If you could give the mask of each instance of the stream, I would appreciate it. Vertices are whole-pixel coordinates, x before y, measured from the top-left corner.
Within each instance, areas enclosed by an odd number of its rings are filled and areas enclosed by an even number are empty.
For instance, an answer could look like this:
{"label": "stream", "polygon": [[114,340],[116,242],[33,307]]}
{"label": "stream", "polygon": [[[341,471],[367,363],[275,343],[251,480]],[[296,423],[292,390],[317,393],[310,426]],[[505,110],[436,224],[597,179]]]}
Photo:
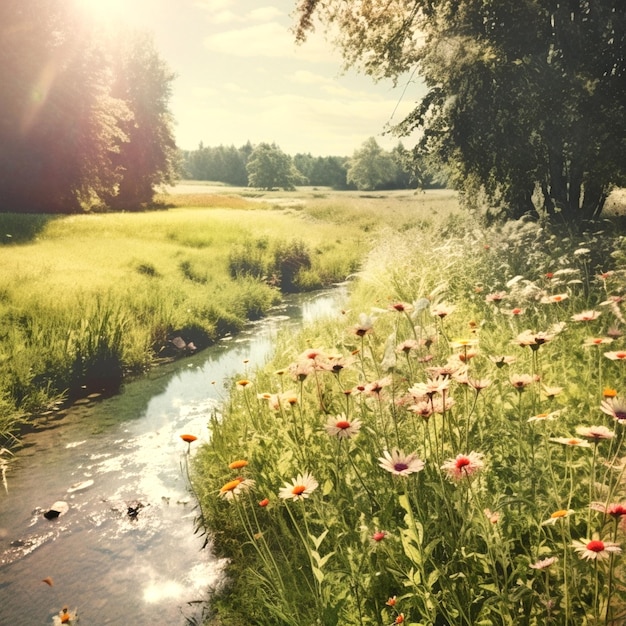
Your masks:
{"label": "stream", "polygon": [[[209,415],[226,399],[233,377],[247,374],[269,359],[277,333],[337,313],[348,292],[342,287],[332,290],[288,298],[266,318],[247,326],[243,332],[193,356],[155,368],[146,376],[126,384],[121,394],[106,399],[79,402],[23,437],[23,445],[10,463],[6,476],[8,494],[0,483],[0,625],[5,626],[34,626],[52,624],[63,606],[78,610],[79,623],[85,626],[123,625],[148,626],[200,624],[209,593],[223,579],[223,564],[203,544],[205,538],[194,532],[196,514],[195,503],[187,487],[183,466],[187,445],[179,436],[187,432],[207,441]],[[53,509],[61,509],[59,517],[48,519],[43,514]],[[69,504],[67,512],[57,502]]]}

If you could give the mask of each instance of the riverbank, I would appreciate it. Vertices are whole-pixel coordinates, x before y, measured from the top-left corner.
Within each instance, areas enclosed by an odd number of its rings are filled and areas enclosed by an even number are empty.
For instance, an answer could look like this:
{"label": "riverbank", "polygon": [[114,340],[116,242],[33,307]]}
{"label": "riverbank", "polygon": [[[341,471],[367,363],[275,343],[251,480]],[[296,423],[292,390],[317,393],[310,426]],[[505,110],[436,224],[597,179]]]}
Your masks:
{"label": "riverbank", "polygon": [[525,220],[486,228],[464,216],[385,237],[368,255],[343,315],[277,340],[276,357],[265,367],[232,384],[222,419],[213,423],[211,441],[201,447],[194,461],[194,482],[218,556],[227,558],[230,584],[208,600],[212,612],[207,625],[254,623],[260,626],[300,626],[304,624],[490,624],[585,623],[590,618],[617,624],[624,616],[622,550],[626,548],[624,469],[626,358],[626,248],[618,220],[600,222],[584,232],[558,230]]}
{"label": "riverbank", "polygon": [[[0,278],[0,317],[2,337],[0,352],[0,446],[7,446],[20,424],[43,412],[59,399],[74,399],[118,388],[129,377],[152,367],[159,358],[191,354],[225,335],[238,332],[246,320],[260,318],[285,292],[311,290],[339,282],[359,269],[360,263],[383,227],[399,230],[428,217],[434,211],[429,194],[394,196],[393,192],[365,199],[323,190],[301,192],[296,205],[243,196],[245,189],[218,193],[173,194],[159,197],[164,210],[141,213],[122,213],[70,216],[0,214],[0,261],[5,270]],[[447,210],[454,210],[457,199],[451,191],[444,203]]]}

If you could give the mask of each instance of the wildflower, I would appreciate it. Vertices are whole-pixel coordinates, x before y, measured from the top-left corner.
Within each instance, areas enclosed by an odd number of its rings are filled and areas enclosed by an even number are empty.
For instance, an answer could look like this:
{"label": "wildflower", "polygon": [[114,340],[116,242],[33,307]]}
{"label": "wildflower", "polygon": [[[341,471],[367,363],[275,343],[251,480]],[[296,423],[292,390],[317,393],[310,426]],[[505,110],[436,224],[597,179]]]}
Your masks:
{"label": "wildflower", "polygon": [[230,463],[228,467],[231,469],[240,469],[247,466],[248,465],[248,461],[241,459],[234,461]]}
{"label": "wildflower", "polygon": [[219,492],[219,496],[228,500],[232,500],[241,493],[253,487],[255,483],[255,481],[241,477],[237,477],[237,478],[228,482],[221,487]]}
{"label": "wildflower", "polygon": [[620,399],[616,397],[609,397],[601,403],[600,407],[601,411],[617,420],[620,424],[626,422],[626,401]]}
{"label": "wildflower", "polygon": [[441,376],[437,376],[436,378],[427,380],[426,383],[416,383],[408,390],[410,394],[418,398],[421,397],[426,396],[430,398],[437,393],[441,393],[448,389],[450,382],[449,378],[445,378]]}
{"label": "wildflower", "polygon": [[457,457],[446,462],[441,467],[447,474],[450,479],[459,481],[469,477],[481,470],[484,466],[483,455],[475,452],[470,452],[468,455],[460,454]]}
{"label": "wildflower", "polygon": [[583,247],[577,249],[572,253],[576,256],[582,256],[590,254],[591,250],[587,248]]}
{"label": "wildflower", "polygon": [[180,437],[183,441],[189,443],[189,444],[197,440],[197,437],[191,434],[181,434]]}
{"label": "wildflower", "polygon": [[408,339],[399,344],[396,348],[397,353],[402,353],[408,354],[411,350],[415,350],[419,348],[419,342],[414,339]]}
{"label": "wildflower", "polygon": [[392,377],[388,376],[381,379],[368,383],[363,390],[364,394],[377,396],[382,392],[383,388],[392,384]]}
{"label": "wildflower", "polygon": [[609,337],[605,337],[599,338],[595,337],[591,337],[586,339],[583,343],[583,347],[592,347],[610,343],[614,340]]}
{"label": "wildflower", "polygon": [[540,570],[546,569],[558,561],[558,558],[553,556],[554,557],[548,557],[544,559],[538,561],[528,566],[533,569]]}
{"label": "wildflower", "polygon": [[409,312],[414,308],[411,304],[404,302],[399,301],[390,304],[388,308],[392,311],[403,312]]}
{"label": "wildflower", "polygon": [[572,321],[592,321],[597,319],[601,314],[600,312],[592,310],[588,310],[571,316]]}
{"label": "wildflower", "polygon": [[325,426],[326,432],[331,436],[337,437],[339,439],[348,439],[358,434],[362,424],[359,419],[347,420],[345,414],[342,414],[336,417],[331,416],[329,417]]}
{"label": "wildflower", "polygon": [[478,345],[478,339],[474,338],[465,339],[461,338],[462,339],[456,339],[450,342],[450,347],[457,349],[458,348],[462,348],[473,347]]}
{"label": "wildflower", "polygon": [[248,386],[252,384],[251,381],[250,381],[246,379],[241,379],[236,382],[236,385],[241,388],[244,389]]}
{"label": "wildflower", "polygon": [[561,410],[555,410],[557,411],[548,412],[537,414],[527,419],[529,423],[543,421],[553,420],[557,418],[560,414]]}
{"label": "wildflower", "polygon": [[431,312],[433,316],[436,316],[442,319],[453,312],[456,306],[443,303],[438,305],[431,308]]}
{"label": "wildflower", "polygon": [[625,359],[626,359],[626,351],[610,351],[603,353],[605,357],[610,359],[611,360],[617,360],[621,361]]}
{"label": "wildflower", "polygon": [[490,386],[492,383],[491,379],[468,379],[468,383],[471,387],[475,389],[477,393],[486,388]]}
{"label": "wildflower", "polygon": [[614,432],[604,426],[594,426],[588,427],[580,426],[576,428],[577,434],[592,442],[598,443],[601,440],[605,440],[613,438]]}
{"label": "wildflower", "polygon": [[78,618],[77,610],[76,609],[72,612],[70,612],[67,606],[64,606],[57,616],[55,616],[54,621],[55,624],[71,624],[76,622]]}
{"label": "wildflower", "polygon": [[533,383],[538,381],[538,377],[527,374],[512,374],[509,379],[510,383],[519,391],[523,391],[525,387]]}
{"label": "wildflower", "polygon": [[416,454],[412,453],[407,455],[398,449],[394,449],[391,453],[388,451],[383,451],[383,457],[378,458],[379,466],[395,475],[402,476],[406,476],[421,471],[424,467],[424,462],[418,458]]}
{"label": "wildflower", "polygon": [[547,295],[541,298],[540,302],[545,304],[546,303],[559,303],[567,300],[569,296],[565,293],[549,295]]}
{"label": "wildflower", "polygon": [[304,474],[300,474],[290,483],[286,482],[284,487],[279,490],[279,497],[283,499],[288,499],[299,500],[307,497],[320,485],[310,473],[306,472]]}
{"label": "wildflower", "polygon": [[522,315],[524,313],[524,309],[517,307],[511,308],[513,309],[502,311],[506,314],[515,317]]}
{"label": "wildflower", "polygon": [[603,390],[602,394],[604,398],[613,398],[617,396],[617,390],[609,387],[605,387]]}
{"label": "wildflower", "polygon": [[394,624],[399,624],[404,623],[405,620],[404,615],[405,614],[400,613],[395,619],[393,623]]}
{"label": "wildflower", "polygon": [[563,390],[563,388],[558,386],[550,386],[544,385],[543,388],[544,394],[545,394],[547,398],[552,399],[557,395],[559,395]]}
{"label": "wildflower", "polygon": [[589,540],[586,539],[582,541],[575,540],[572,542],[572,546],[576,552],[578,552],[581,558],[589,560],[605,560],[609,558],[611,554],[617,554],[621,553],[621,549],[618,544],[611,542],[605,542],[599,539],[595,539]]}
{"label": "wildflower", "polygon": [[380,530],[373,533],[372,537],[371,537],[373,541],[378,543],[385,539],[386,535],[387,537],[387,532],[382,530]]}
{"label": "wildflower", "polygon": [[504,291],[500,291],[498,292],[490,293],[485,296],[485,301],[488,302],[499,302],[504,299],[507,295],[508,294]]}
{"label": "wildflower", "polygon": [[358,323],[353,327],[353,331],[357,336],[362,337],[369,333],[373,332],[373,321],[371,317],[364,313],[360,313],[358,320]]}
{"label": "wildflower", "polygon": [[269,502],[269,500],[268,498],[264,498],[258,502],[259,507],[260,507],[264,508],[268,506]]}
{"label": "wildflower", "polygon": [[281,398],[280,394],[273,394],[265,392],[266,393],[257,394],[257,398],[261,400],[267,400],[269,406],[272,410],[277,411],[280,409],[281,403]]}
{"label": "wildflower", "polygon": [[504,356],[489,356],[490,360],[500,369],[505,365],[509,365],[516,361],[516,358],[512,356],[508,356],[502,355]]}
{"label": "wildflower", "polygon": [[534,332],[530,330],[525,330],[517,336],[513,343],[514,343],[523,347],[528,346],[533,350],[538,350],[540,346],[553,340],[555,335],[547,332]]}
{"label": "wildflower", "polygon": [[421,401],[416,404],[408,406],[408,410],[416,415],[421,416],[426,422],[430,418],[433,413],[432,403],[425,401]]}
{"label": "wildflower", "polygon": [[620,329],[615,326],[611,326],[607,331],[607,335],[612,338],[616,339],[622,336],[623,333],[622,333]]}
{"label": "wildflower", "polygon": [[574,437],[559,437],[555,438],[550,438],[551,442],[559,443],[567,446],[587,448],[590,447],[590,443],[587,440]]}
{"label": "wildflower", "polygon": [[626,515],[626,503],[614,503],[606,505],[603,503],[598,502],[594,502],[590,504],[590,509],[598,511],[611,516],[615,519],[619,519]]}
{"label": "wildflower", "polygon": [[543,521],[541,525],[555,525],[559,520],[564,519],[568,517],[574,513],[574,510],[567,510],[561,509],[563,510],[558,510],[552,513],[548,519]]}
{"label": "wildflower", "polygon": [[392,596],[394,597],[390,597],[386,602],[386,605],[391,607],[395,606],[397,601],[396,596]]}
{"label": "wildflower", "polygon": [[484,513],[487,518],[491,524],[495,524],[499,522],[500,518],[500,513],[498,512],[493,512],[489,509],[484,509]]}
{"label": "wildflower", "polygon": [[303,382],[310,374],[314,372],[315,367],[313,361],[307,359],[294,362],[289,367],[289,371],[293,378],[298,381]]}

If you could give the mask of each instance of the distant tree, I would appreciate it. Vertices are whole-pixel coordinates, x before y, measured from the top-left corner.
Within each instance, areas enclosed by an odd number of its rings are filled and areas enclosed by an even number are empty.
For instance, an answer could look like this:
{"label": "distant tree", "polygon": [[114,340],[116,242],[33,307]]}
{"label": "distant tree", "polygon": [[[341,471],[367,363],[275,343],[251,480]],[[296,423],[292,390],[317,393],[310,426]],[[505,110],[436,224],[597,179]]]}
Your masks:
{"label": "distant tree", "polygon": [[293,190],[297,184],[301,184],[305,181],[302,175],[295,166],[291,157],[283,152],[276,144],[261,143],[254,148],[247,162],[248,186],[264,189],[282,188],[286,190]]}
{"label": "distant tree", "polygon": [[353,184],[360,190],[375,190],[387,186],[395,180],[398,174],[398,168],[391,154],[381,148],[372,136],[362,144],[361,148],[356,150],[349,161],[347,171],[347,182]]}

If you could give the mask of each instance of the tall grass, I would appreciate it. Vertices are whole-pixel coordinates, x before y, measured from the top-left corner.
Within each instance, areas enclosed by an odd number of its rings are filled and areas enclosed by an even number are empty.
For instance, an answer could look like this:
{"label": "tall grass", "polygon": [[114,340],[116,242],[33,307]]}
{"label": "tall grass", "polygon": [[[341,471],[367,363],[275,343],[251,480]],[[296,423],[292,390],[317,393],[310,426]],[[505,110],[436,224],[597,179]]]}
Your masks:
{"label": "tall grass", "polygon": [[148,213],[76,215],[51,219],[36,215],[0,214],[0,262],[4,270],[0,278],[0,447],[20,423],[58,399],[115,388],[127,377],[151,367],[159,357],[172,354],[170,339],[178,335],[200,348],[242,328],[246,320],[260,318],[279,300],[281,292],[318,288],[340,281],[356,270],[374,238],[361,239],[362,225],[356,218],[338,232],[335,221],[315,215],[302,205],[297,208],[281,205],[278,198],[271,200],[279,207],[237,196],[197,194],[162,198],[176,208]]}
{"label": "tall grass", "polygon": [[452,218],[401,234],[389,232],[369,257],[354,287],[349,310],[296,336],[280,339],[274,361],[253,376],[235,380],[224,414],[211,419],[212,438],[194,457],[194,483],[217,554],[228,557],[231,585],[211,599],[214,624],[301,624],[526,625],[614,625],[626,622],[626,585],[621,550],[626,547],[626,490],[624,483],[626,388],[623,299],[626,291],[623,238],[606,228],[559,237],[539,224],[520,222],[486,230],[466,219]]}

